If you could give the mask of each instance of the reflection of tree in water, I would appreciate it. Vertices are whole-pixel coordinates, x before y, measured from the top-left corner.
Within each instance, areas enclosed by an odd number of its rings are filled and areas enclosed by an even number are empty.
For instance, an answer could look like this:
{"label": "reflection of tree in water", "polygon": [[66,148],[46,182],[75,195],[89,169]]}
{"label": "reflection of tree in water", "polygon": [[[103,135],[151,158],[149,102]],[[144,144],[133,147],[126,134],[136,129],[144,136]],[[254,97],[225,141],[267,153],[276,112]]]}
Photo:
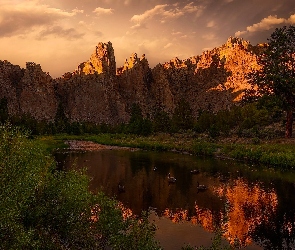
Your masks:
{"label": "reflection of tree in water", "polygon": [[244,181],[238,178],[233,185],[227,185],[217,188],[216,192],[220,196],[225,196],[229,204],[229,208],[226,215],[227,220],[225,220],[221,226],[224,232],[224,236],[228,239],[231,244],[238,243],[242,246],[249,245],[253,239],[253,234],[259,226],[264,225],[266,228],[270,225],[272,217],[274,216],[278,205],[278,199],[274,190],[266,191],[261,188],[258,184],[251,186]]}
{"label": "reflection of tree in water", "polygon": [[295,249],[295,201],[294,196],[295,188],[292,183],[288,184],[279,182],[281,183],[275,183],[276,189],[277,194],[279,199],[276,215],[273,219],[269,224],[260,224],[256,229],[253,237],[255,241],[260,243],[265,249]]}
{"label": "reflection of tree in water", "polygon": [[131,154],[129,159],[130,161],[130,165],[132,172],[133,175],[135,175],[144,168],[146,173],[149,173],[151,169],[152,163],[152,158],[147,155],[139,153],[134,153],[136,154]]}

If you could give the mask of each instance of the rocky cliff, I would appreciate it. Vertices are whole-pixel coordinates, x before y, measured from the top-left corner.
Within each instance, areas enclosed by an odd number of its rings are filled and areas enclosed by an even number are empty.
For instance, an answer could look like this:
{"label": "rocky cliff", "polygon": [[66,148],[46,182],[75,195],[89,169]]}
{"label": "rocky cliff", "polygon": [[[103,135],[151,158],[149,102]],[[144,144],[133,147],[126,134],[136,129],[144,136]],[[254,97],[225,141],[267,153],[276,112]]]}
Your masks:
{"label": "rocky cliff", "polygon": [[192,109],[194,116],[197,117],[199,110],[210,110],[214,112],[224,109],[228,109],[242,98],[242,92],[249,87],[246,78],[246,74],[257,68],[257,57],[253,50],[258,46],[251,46],[250,43],[238,38],[229,38],[227,42],[223,45],[210,51],[205,51],[202,55],[182,60],[175,58],[166,63],[157,65],[152,71],[152,92],[158,105],[161,105],[166,112],[173,113],[176,105],[181,99],[185,99],[189,104]]}
{"label": "rocky cliff", "polygon": [[160,64],[151,69],[145,55],[138,57],[135,52],[125,62],[122,67],[116,68],[114,50],[111,43],[99,43],[88,61],[80,64],[75,71],[66,73],[61,77],[53,80],[48,73],[43,72],[40,65],[33,63],[27,63],[26,69],[22,69],[18,66],[13,65],[6,61],[0,61],[0,99],[5,97],[8,101],[9,113],[14,115],[29,114],[37,119],[50,121],[54,119],[59,105],[61,106],[66,116],[72,121],[87,121],[97,123],[115,124],[128,121],[130,117],[130,109],[133,103],[139,104],[145,116],[153,117],[155,110],[165,110],[169,115],[173,113],[176,106],[183,98],[189,104],[196,118],[200,110],[210,110],[214,112],[229,108],[240,100],[243,90],[249,87],[245,75],[257,67],[257,54],[263,50],[263,45],[253,46],[248,42],[238,38],[230,37],[225,44],[210,51],[206,51],[201,55],[182,60],[175,58],[166,63]]}
{"label": "rocky cliff", "polygon": [[40,65],[30,62],[26,63],[26,68],[22,69],[18,66],[13,65],[6,61],[0,61],[0,99],[6,98],[8,102],[8,110],[10,115],[18,116],[24,114],[28,114],[38,120],[43,120],[52,121],[54,119],[58,104],[54,89],[54,81],[48,73],[43,72]]}

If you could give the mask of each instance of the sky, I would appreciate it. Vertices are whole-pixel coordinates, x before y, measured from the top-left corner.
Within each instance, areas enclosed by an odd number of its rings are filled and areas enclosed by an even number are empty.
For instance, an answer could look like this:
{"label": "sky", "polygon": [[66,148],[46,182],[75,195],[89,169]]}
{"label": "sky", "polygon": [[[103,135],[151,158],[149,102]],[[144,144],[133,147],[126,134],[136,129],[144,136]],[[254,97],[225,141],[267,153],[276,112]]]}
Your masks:
{"label": "sky", "polygon": [[117,67],[122,66],[126,58],[135,52],[140,56],[145,53],[151,68],[159,63],[163,63],[175,57],[182,59],[201,54],[205,50],[209,50],[224,44],[229,37],[237,36],[249,41],[254,45],[258,43],[266,42],[275,28],[291,25],[295,25],[295,0],[0,0],[0,60],[7,60],[24,68],[26,62],[34,62],[40,64],[44,72],[49,72],[51,76],[58,77],[66,72],[75,70],[80,63],[88,60],[99,42],[112,42],[115,53]]}

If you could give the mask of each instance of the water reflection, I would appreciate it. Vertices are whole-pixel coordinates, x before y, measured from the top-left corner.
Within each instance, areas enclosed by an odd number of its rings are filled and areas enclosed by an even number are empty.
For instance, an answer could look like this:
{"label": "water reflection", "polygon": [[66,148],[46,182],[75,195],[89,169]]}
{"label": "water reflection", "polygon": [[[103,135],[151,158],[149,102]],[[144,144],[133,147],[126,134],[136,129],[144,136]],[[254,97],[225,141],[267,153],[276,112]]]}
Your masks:
{"label": "water reflection", "polygon": [[[257,177],[257,173],[249,171],[247,166],[227,161],[212,159],[205,159],[184,155],[168,153],[134,152],[111,150],[105,150],[96,152],[60,154],[56,156],[61,167],[66,169],[73,168],[86,168],[91,179],[91,190],[102,190],[110,196],[115,196],[130,210],[126,210],[128,215],[135,214],[140,214],[142,210],[147,210],[152,207],[159,217],[166,218],[176,225],[187,223],[191,225],[182,232],[165,239],[165,234],[161,233],[161,245],[169,245],[172,239],[176,250],[181,248],[175,243],[177,239],[193,232],[192,227],[200,225],[205,231],[198,230],[198,236],[193,237],[195,241],[191,239],[191,245],[197,245],[200,241],[199,235],[208,232],[213,232],[217,229],[222,229],[224,237],[232,244],[238,244],[249,249],[259,249],[258,244],[265,249],[295,249],[294,241],[295,237],[295,188],[293,184],[279,182],[274,177],[270,178],[265,174]],[[174,183],[168,183],[168,172],[178,180]],[[205,185],[207,190],[199,190],[198,185]],[[120,192],[118,185],[124,186],[124,192]]]}
{"label": "water reflection", "polygon": [[271,218],[275,214],[278,203],[277,195],[273,189],[266,191],[257,183],[253,185],[241,179],[236,179],[232,184],[222,185],[216,188],[216,192],[219,197],[224,197],[227,202],[227,209],[223,215],[224,221],[222,224],[222,228],[224,232],[224,236],[229,240],[231,244],[238,243],[243,246],[249,245],[252,241],[252,236],[257,226],[262,224],[268,225]]}

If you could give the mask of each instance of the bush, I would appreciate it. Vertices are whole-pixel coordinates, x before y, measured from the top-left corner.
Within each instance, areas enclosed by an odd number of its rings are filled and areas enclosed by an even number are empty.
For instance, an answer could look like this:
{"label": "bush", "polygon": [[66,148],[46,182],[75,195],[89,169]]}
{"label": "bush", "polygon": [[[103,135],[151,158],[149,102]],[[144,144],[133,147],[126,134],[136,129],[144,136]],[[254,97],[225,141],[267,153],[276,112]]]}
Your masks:
{"label": "bush", "polygon": [[82,173],[57,171],[54,160],[45,154],[32,140],[27,140],[27,134],[16,128],[7,125],[0,128],[0,235],[1,249],[99,249],[105,246],[109,246],[113,249],[160,249],[154,238],[154,228],[148,221],[146,216],[139,220],[134,217],[123,218],[122,207],[115,201],[100,193],[95,195],[88,191],[89,178]]}

